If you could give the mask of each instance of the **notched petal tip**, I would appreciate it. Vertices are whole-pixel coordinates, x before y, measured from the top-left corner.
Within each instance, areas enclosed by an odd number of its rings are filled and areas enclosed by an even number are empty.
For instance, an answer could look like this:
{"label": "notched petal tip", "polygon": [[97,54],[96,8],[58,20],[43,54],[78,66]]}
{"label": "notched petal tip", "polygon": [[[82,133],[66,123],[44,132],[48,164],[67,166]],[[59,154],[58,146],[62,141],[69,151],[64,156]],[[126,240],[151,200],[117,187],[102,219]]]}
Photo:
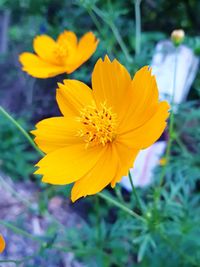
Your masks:
{"label": "notched petal tip", "polygon": [[32,174],[41,175],[40,169],[39,169],[38,163],[33,166],[38,168],[38,169]]}
{"label": "notched petal tip", "polygon": [[35,136],[36,129],[34,130],[29,131],[29,133]]}
{"label": "notched petal tip", "polygon": [[108,55],[106,54],[104,58],[104,62],[111,63],[111,61]]}
{"label": "notched petal tip", "polygon": [[113,189],[115,187],[117,182],[115,181],[111,181],[111,184],[110,184]]}
{"label": "notched petal tip", "polygon": [[58,90],[62,88],[64,84],[64,80],[63,79],[63,83],[59,82],[57,82],[57,84],[58,88],[55,90]]}
{"label": "notched petal tip", "polygon": [[84,198],[88,195],[84,195],[80,193],[75,193],[77,194],[73,193],[73,190],[71,193],[71,199],[72,203],[74,203],[81,198]]}

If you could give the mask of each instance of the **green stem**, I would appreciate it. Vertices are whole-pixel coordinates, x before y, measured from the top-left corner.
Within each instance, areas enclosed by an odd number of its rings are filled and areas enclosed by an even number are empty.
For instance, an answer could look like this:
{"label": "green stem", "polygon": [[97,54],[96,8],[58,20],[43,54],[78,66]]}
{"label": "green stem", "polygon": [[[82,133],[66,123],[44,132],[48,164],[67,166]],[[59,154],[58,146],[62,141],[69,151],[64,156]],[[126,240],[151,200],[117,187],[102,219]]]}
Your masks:
{"label": "green stem", "polygon": [[112,31],[118,43],[121,48],[121,49],[125,56],[127,60],[127,61],[131,63],[133,61],[130,55],[129,54],[128,50],[119,32],[117,28],[113,22],[109,22],[111,23],[109,24]]}
{"label": "green stem", "polygon": [[0,221],[0,225],[1,225],[7,228],[20,235],[20,234],[28,238],[34,240],[32,241],[36,241],[39,242],[43,244],[44,243],[43,240],[42,240],[39,238],[35,236],[34,236],[27,232],[15,226],[8,222],[1,220]]}
{"label": "green stem", "polygon": [[142,212],[142,206],[139,198],[135,187],[133,183],[132,177],[130,171],[128,173],[129,180],[132,188],[132,191],[136,199],[136,201],[141,212]]}
{"label": "green stem", "polygon": [[15,125],[16,127],[24,136],[29,142],[32,147],[41,155],[44,156],[44,154],[36,145],[30,136],[27,132],[28,131],[24,130],[20,124],[6,111],[5,110],[4,108],[0,106],[0,111],[2,114],[3,115]]}
{"label": "green stem", "polygon": [[128,62],[132,62],[133,61],[124,42],[117,28],[114,23],[110,20],[107,19],[102,12],[102,11],[95,6],[93,6],[92,9],[110,28],[112,31],[115,37],[115,38],[119,45],[126,58]]}
{"label": "green stem", "polygon": [[175,138],[176,141],[179,146],[184,154],[190,158],[192,158],[192,157],[184,143],[183,143],[178,135],[176,135]]}
{"label": "green stem", "polygon": [[[30,239],[39,243],[41,247],[42,248],[47,249],[49,248],[61,251],[68,252],[72,252],[77,255],[78,254],[82,255],[89,252],[84,249],[72,248],[61,245],[51,244],[51,246],[50,247],[46,246],[49,244],[41,239],[31,235],[31,234],[9,223],[2,220],[0,220],[0,224],[9,229],[15,233],[20,234]],[[1,262],[11,262],[16,264],[17,266],[25,260],[27,260],[32,257],[33,257],[33,255],[31,256],[27,256],[26,258],[19,260],[4,260],[0,261]],[[105,255],[108,255],[101,251],[99,252]],[[39,253],[35,254],[38,255]],[[94,249],[95,251],[95,248]]]}
{"label": "green stem", "polygon": [[101,26],[94,13],[92,12],[91,8],[88,8],[87,11],[91,18],[96,27],[100,34],[102,32],[101,27]]}
{"label": "green stem", "polygon": [[16,197],[14,198],[17,198],[22,204],[23,202],[23,205],[30,209],[32,209],[32,206],[30,202],[28,201],[22,196],[14,189],[13,189],[7,181],[0,176],[0,181],[1,185],[12,195]]}
{"label": "green stem", "polygon": [[119,208],[128,214],[137,219],[145,223],[146,223],[146,220],[141,216],[136,213],[127,207],[120,203],[115,200],[106,194],[105,194],[101,192],[102,193],[97,193],[97,195],[101,197],[103,199],[110,203]]}
{"label": "green stem", "polygon": [[141,13],[140,8],[141,0],[135,0],[135,51],[136,55],[139,55],[141,50]]}
{"label": "green stem", "polygon": [[114,188],[116,195],[120,202],[124,203],[125,204],[126,204],[123,197],[121,190],[121,187],[119,186],[120,187],[116,186]]}
{"label": "green stem", "polygon": [[155,195],[155,203],[157,203],[159,199],[161,194],[163,181],[166,174],[167,166],[169,162],[171,153],[171,147],[173,140],[174,136],[173,132],[174,128],[174,101],[176,85],[177,64],[178,53],[177,50],[179,48],[175,48],[175,55],[174,68],[173,87],[171,102],[171,111],[169,121],[169,138],[166,150],[165,159],[166,157],[166,163],[162,169],[161,175],[160,178],[159,187]]}

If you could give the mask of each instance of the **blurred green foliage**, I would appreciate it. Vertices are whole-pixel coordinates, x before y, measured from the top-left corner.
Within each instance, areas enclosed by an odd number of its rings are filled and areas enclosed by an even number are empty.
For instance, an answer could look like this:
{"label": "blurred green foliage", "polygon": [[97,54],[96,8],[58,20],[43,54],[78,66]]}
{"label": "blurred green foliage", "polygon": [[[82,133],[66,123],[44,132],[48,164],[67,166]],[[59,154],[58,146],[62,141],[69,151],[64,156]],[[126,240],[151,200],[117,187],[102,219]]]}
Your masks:
{"label": "blurred green foliage", "polygon": [[[0,141],[1,139],[0,146],[0,169],[15,180],[21,180],[21,181],[29,179],[32,175],[34,170],[33,162],[37,162],[38,156],[29,146],[22,135],[15,126],[2,115],[0,113]],[[22,118],[17,121],[26,129],[28,128],[27,124]]]}

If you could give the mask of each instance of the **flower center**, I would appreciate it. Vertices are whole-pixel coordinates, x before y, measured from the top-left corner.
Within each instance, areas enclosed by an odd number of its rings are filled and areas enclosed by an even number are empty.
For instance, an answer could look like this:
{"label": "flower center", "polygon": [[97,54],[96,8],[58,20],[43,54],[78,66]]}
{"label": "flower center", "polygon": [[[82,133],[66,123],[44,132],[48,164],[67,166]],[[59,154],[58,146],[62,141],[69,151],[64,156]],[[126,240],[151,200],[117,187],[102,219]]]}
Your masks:
{"label": "flower center", "polygon": [[86,143],[86,148],[90,145],[97,145],[102,144],[103,146],[109,142],[111,142],[115,139],[116,135],[116,127],[117,121],[116,114],[111,111],[113,110],[109,107],[107,107],[106,103],[101,103],[100,108],[97,109],[97,108],[95,104],[93,104],[82,109],[80,113],[80,117],[78,119],[83,125],[83,127],[78,133],[79,136],[84,138],[84,140]]}
{"label": "flower center", "polygon": [[64,63],[65,59],[67,58],[69,54],[67,42],[64,46],[64,44],[56,44],[55,48],[53,52],[55,57],[58,62]]}

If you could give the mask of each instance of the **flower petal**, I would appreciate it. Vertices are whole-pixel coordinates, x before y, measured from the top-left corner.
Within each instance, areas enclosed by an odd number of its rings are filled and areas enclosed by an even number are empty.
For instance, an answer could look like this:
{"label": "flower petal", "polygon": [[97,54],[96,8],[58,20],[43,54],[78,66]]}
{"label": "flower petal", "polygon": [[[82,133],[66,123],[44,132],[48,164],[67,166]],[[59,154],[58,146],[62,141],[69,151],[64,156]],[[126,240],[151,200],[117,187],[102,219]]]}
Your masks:
{"label": "flower petal", "polygon": [[80,56],[80,59],[82,63],[89,59],[93,54],[95,52],[99,41],[98,40],[92,32],[89,32],[85,34],[80,38],[80,40],[78,44],[78,51],[77,51]]}
{"label": "flower petal", "polygon": [[91,104],[93,100],[92,95],[92,90],[85,84],[81,82],[80,81],[67,79],[68,80],[64,80],[64,84],[58,83],[59,89],[57,89],[57,92],[56,97],[60,110],[64,116],[76,116],[80,114],[80,110],[86,105],[90,105]]}
{"label": "flower petal", "polygon": [[69,146],[54,151],[46,155],[43,159],[39,161],[36,165],[39,169],[34,173],[43,175],[42,181],[48,183],[58,185],[62,185],[71,183],[78,180],[91,170],[95,165],[101,156],[105,149],[99,146],[94,147],[86,148],[85,144],[76,144]]}
{"label": "flower petal", "polygon": [[0,233],[0,253],[2,253],[4,251],[6,244],[4,239],[2,235]]}
{"label": "flower petal", "polygon": [[57,39],[57,42],[61,44],[65,44],[66,42],[71,45],[71,46],[75,48],[76,46],[77,48],[77,37],[75,33],[70,31],[66,31],[66,30],[60,34]]}
{"label": "flower petal", "polygon": [[120,122],[123,117],[129,103],[129,98],[125,98],[127,93],[127,91],[130,86],[131,82],[131,78],[124,66],[120,64],[116,59],[112,63],[106,55],[104,62],[100,58],[96,64],[92,76],[92,85],[94,98],[96,102],[97,106],[101,104],[99,103],[105,102],[109,105],[118,116],[118,119]]}
{"label": "flower petal", "polygon": [[128,106],[128,108],[122,122],[121,121],[119,132],[126,132],[127,130],[134,129],[141,126],[152,117],[155,113],[157,109],[159,104],[158,95],[158,90],[155,77],[151,75],[151,70],[147,65],[138,71],[135,75],[132,82],[127,95],[131,102]]}
{"label": "flower petal", "polygon": [[45,61],[56,65],[57,61],[54,54],[54,50],[56,49],[56,43],[52,38],[47,35],[40,35],[36,37],[35,38],[33,42],[33,46],[34,50],[39,57]]}
{"label": "flower petal", "polygon": [[81,139],[77,137],[77,132],[81,129],[81,125],[78,121],[73,118],[59,117],[53,117],[55,118],[45,119],[36,124],[36,130],[31,131],[32,134],[36,136],[34,140],[40,149],[46,153],[48,153],[61,148],[64,147],[74,144],[79,143],[81,143]]}
{"label": "flower petal", "polygon": [[96,40],[95,35],[91,32],[87,33],[80,39],[80,40],[77,46],[78,47],[72,47],[70,55],[67,59],[65,64],[67,71],[68,74],[72,73],[74,71],[78,68],[92,56],[96,49],[98,44],[98,40]]}
{"label": "flower petal", "polygon": [[139,152],[139,150],[137,149],[130,148],[121,143],[117,141],[115,143],[114,141],[113,147],[114,145],[118,156],[120,160],[120,163],[119,168],[114,178],[111,182],[111,186],[114,187],[115,187],[116,183],[121,181],[119,180],[121,180],[123,176],[127,176],[128,174],[129,169],[133,167],[133,164]]}
{"label": "flower petal", "polygon": [[26,53],[22,53],[19,57],[19,60],[23,66],[23,70],[27,72],[30,75],[37,78],[46,78],[53,77],[59,74],[66,72],[66,69],[64,68],[66,67],[53,65],[44,61],[37,56],[31,53],[25,52]]}
{"label": "flower petal", "polygon": [[166,121],[169,115],[168,111],[170,107],[168,103],[164,101],[160,102],[157,110],[155,114],[144,124],[140,127],[136,129],[120,135],[117,137],[119,142],[120,142],[129,147],[135,148],[142,149],[146,148],[151,145],[160,137],[164,130],[166,126]]}
{"label": "flower petal", "polygon": [[96,164],[88,173],[75,183],[72,189],[71,196],[71,198],[73,202],[80,198],[80,197],[94,194],[101,191],[104,188],[110,183],[115,176],[116,174],[117,168],[118,170],[119,159],[115,151],[115,150],[112,149],[112,145],[108,145],[101,156],[101,157]]}

